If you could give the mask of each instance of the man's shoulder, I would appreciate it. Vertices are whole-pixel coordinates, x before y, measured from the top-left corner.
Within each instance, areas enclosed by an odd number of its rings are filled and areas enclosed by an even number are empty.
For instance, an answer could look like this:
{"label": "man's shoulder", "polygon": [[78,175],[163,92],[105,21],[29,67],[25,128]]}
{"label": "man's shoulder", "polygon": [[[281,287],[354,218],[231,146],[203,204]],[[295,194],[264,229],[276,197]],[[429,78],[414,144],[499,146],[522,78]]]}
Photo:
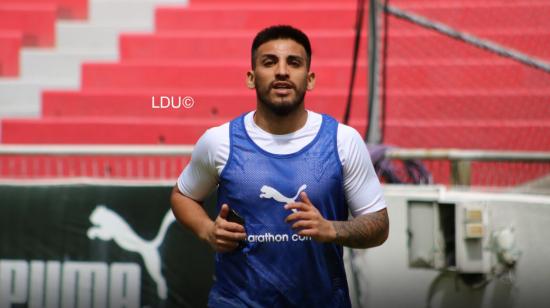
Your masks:
{"label": "man's shoulder", "polygon": [[206,130],[205,134],[212,134],[214,135],[227,132],[229,131],[229,128],[231,121],[229,121],[217,126],[211,127]]}
{"label": "man's shoulder", "polygon": [[229,130],[230,122],[226,122],[218,126],[212,127],[206,130],[197,143],[199,145],[209,148],[214,148],[214,149],[218,148],[220,144],[229,143]]}
{"label": "man's shoulder", "polygon": [[322,117],[330,119],[336,122],[337,124],[338,134],[346,137],[352,135],[359,135],[358,131],[354,128],[346,124],[342,123],[342,122],[331,115],[324,113],[320,113],[310,110],[308,110],[311,114],[317,116],[321,119]]}
{"label": "man's shoulder", "polygon": [[339,141],[349,141],[353,140],[362,139],[361,136],[357,130],[351,126],[338,122],[338,132],[337,137]]}
{"label": "man's shoulder", "polygon": [[319,120],[313,122],[320,126],[321,122],[323,118],[327,118],[333,120],[337,125],[337,140],[339,144],[353,142],[358,140],[362,140],[362,138],[358,131],[354,128],[341,122],[337,119],[330,115],[325,113],[319,113],[308,109],[309,114]]}

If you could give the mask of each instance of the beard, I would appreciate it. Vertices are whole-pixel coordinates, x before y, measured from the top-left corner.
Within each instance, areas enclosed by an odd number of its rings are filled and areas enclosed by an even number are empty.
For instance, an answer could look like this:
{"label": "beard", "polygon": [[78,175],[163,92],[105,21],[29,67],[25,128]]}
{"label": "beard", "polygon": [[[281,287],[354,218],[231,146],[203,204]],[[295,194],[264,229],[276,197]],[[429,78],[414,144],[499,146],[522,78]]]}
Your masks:
{"label": "beard", "polygon": [[260,89],[256,83],[256,93],[257,99],[261,105],[265,107],[271,112],[276,115],[281,117],[286,116],[297,110],[304,102],[306,91],[306,87],[299,89],[292,87],[296,94],[293,99],[283,98],[278,98],[274,99],[274,100],[270,98],[270,93],[272,86],[268,86],[267,89]]}

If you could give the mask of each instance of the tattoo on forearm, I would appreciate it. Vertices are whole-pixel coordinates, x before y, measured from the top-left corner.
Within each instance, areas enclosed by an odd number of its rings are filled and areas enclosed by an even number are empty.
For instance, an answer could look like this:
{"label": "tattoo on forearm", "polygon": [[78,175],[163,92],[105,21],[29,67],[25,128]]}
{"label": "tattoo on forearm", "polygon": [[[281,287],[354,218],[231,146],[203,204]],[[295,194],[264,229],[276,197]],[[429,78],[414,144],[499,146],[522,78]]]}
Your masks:
{"label": "tattoo on forearm", "polygon": [[371,213],[364,215],[358,216],[351,220],[347,221],[334,221],[333,224],[336,231],[336,243],[353,248],[365,248],[377,246],[383,243],[387,237],[389,226],[389,222],[386,208],[377,212]]}

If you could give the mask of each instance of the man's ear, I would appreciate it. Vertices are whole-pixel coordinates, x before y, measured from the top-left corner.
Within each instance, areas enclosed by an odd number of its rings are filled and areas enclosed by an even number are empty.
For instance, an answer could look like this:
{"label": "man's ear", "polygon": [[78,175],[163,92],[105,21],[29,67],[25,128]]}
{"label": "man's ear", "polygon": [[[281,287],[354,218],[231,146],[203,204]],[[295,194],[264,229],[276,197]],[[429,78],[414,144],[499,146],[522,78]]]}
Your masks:
{"label": "man's ear", "polygon": [[247,86],[249,89],[254,89],[255,87],[255,76],[253,71],[251,70],[247,72],[247,76],[246,80]]}
{"label": "man's ear", "polygon": [[307,90],[309,90],[310,91],[314,89],[315,85],[315,73],[313,72],[308,72],[307,81]]}

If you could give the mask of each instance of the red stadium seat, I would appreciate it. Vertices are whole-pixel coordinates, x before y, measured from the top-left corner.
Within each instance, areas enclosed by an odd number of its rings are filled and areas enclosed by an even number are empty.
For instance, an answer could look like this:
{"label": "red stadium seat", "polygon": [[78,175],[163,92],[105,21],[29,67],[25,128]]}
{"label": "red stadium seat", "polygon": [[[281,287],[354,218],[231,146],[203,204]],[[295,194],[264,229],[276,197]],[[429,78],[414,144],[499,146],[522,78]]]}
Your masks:
{"label": "red stadium seat", "polygon": [[19,53],[21,48],[22,40],[22,33],[18,32],[0,32],[0,76],[6,76],[13,77],[19,75]]}
{"label": "red stadium seat", "polygon": [[0,0],[0,6],[4,4],[27,4],[32,5],[51,4],[56,6],[57,17],[63,19],[86,19],[88,16],[88,0]]}
{"label": "red stadium seat", "polygon": [[23,33],[22,44],[25,46],[52,47],[55,42],[55,30],[56,6],[52,4],[4,4],[0,4],[0,31],[20,31]]}

